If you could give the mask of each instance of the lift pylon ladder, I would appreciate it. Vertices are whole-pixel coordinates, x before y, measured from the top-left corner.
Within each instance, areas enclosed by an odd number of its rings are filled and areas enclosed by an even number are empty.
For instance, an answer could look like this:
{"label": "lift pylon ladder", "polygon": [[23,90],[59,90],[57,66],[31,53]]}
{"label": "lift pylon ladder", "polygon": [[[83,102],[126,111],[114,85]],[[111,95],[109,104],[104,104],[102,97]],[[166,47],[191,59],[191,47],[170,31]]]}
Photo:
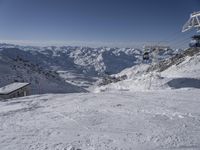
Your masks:
{"label": "lift pylon ladder", "polygon": [[196,31],[200,33],[200,10],[199,12],[195,12],[190,15],[190,19],[187,21],[183,27],[182,32],[185,32],[193,28],[196,28],[198,30]]}

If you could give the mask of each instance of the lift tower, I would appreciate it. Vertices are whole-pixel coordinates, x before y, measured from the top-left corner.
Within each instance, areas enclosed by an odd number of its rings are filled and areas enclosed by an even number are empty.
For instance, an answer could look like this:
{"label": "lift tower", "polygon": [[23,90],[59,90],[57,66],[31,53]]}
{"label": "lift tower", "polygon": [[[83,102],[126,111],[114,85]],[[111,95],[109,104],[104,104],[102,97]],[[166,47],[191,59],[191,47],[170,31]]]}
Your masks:
{"label": "lift tower", "polygon": [[182,32],[185,32],[193,28],[196,28],[198,33],[199,31],[200,33],[200,10],[199,12],[195,12],[191,14],[189,19],[185,24],[183,27]]}
{"label": "lift tower", "polygon": [[[182,32],[185,32],[193,28],[196,28],[197,29],[197,33],[200,33],[200,10],[199,12],[195,12],[191,14],[189,19],[183,27]],[[189,45],[191,47],[200,47],[200,35],[194,35],[192,38],[192,39]]]}

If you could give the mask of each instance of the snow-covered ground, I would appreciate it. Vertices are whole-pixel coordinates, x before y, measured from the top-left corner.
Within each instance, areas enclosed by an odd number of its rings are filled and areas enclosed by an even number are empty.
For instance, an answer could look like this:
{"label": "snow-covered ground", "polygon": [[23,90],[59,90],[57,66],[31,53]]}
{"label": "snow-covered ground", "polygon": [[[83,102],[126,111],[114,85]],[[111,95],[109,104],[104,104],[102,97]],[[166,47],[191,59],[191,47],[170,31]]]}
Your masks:
{"label": "snow-covered ground", "polygon": [[163,76],[172,77],[178,78],[178,77],[182,78],[180,77],[195,78],[200,78],[200,52],[199,55],[196,55],[192,57],[188,56],[187,56],[183,62],[177,65],[174,65],[169,68],[162,73]]}
{"label": "snow-covered ground", "polygon": [[81,87],[86,89],[91,86],[95,84],[94,83],[99,79],[97,77],[87,76],[83,74],[80,74],[69,71],[57,71],[61,78],[65,79],[65,81],[71,84]]}
{"label": "snow-covered ground", "polygon": [[187,150],[200,150],[200,103],[199,99],[200,95],[200,89],[183,89],[181,90],[169,90],[141,92],[125,92],[105,93],[65,94],[59,94],[39,95],[16,99],[0,102],[0,149],[5,150],[82,150],[163,150]]}
{"label": "snow-covered ground", "polygon": [[[78,49],[72,53],[68,51],[72,47],[59,48],[51,47],[52,51],[48,49],[44,49],[40,51],[35,50],[27,53],[26,50],[22,52],[26,57],[30,55],[32,59],[33,54],[38,56],[33,58],[41,57],[41,61],[45,61],[44,65],[50,66],[55,68],[62,69],[62,64],[69,69],[56,73],[52,71],[43,71],[37,66],[23,60],[16,60],[6,56],[13,54],[13,49],[9,51],[4,51],[0,56],[1,80],[1,84],[7,81],[11,81],[17,77],[22,77],[31,81],[37,79],[34,83],[45,83],[44,90],[50,91],[63,90],[65,86],[68,90],[83,92],[84,89],[77,86],[90,86],[94,78],[89,78],[87,71],[92,74],[92,70],[101,70],[103,72],[109,70],[118,72],[129,65],[134,67],[128,68],[117,74],[113,75],[115,78],[125,76],[122,79],[114,83],[95,88],[91,86],[89,90],[95,93],[55,94],[36,95],[20,98],[0,101],[0,150],[96,150],[174,150],[200,150],[200,103],[199,99],[200,95],[200,55],[199,51],[193,54],[192,49],[187,51],[182,57],[177,57],[166,61],[156,65],[144,64],[136,64],[132,62],[133,58],[129,54],[129,49],[124,53],[117,49],[113,50],[102,49],[98,49],[92,53],[93,49],[87,48],[74,48]],[[123,64],[118,71],[114,70],[123,59]],[[64,60],[69,55],[73,62],[68,58],[67,61],[59,61],[62,55]],[[98,50],[104,51],[100,55]],[[61,64],[60,68],[54,64]],[[21,51],[16,50],[17,54]],[[128,62],[126,58],[130,58]],[[64,83],[66,79],[68,83]],[[86,70],[86,73],[81,72]]]}

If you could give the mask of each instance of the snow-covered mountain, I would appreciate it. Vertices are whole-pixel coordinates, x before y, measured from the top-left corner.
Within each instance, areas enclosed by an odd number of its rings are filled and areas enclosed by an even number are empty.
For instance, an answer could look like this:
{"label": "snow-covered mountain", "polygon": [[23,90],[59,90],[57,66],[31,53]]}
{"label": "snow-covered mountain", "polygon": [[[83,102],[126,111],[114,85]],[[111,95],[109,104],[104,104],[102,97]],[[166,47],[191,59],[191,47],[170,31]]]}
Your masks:
{"label": "snow-covered mountain", "polygon": [[[184,88],[200,88],[200,49],[198,48],[191,48],[187,50],[186,50],[179,54],[173,56],[156,64],[142,64],[136,65],[130,68],[128,68],[117,74],[112,76],[111,79],[112,82],[105,80],[99,82],[104,86],[96,87],[95,92],[105,91],[122,90],[133,91],[154,89],[161,90],[159,89]],[[118,80],[123,76],[127,77],[123,80]],[[106,86],[107,83],[111,83],[107,85]],[[105,82],[104,84],[101,82]]]}
{"label": "snow-covered mountain", "polygon": [[[132,66],[142,62],[142,58],[143,50],[130,48],[108,48],[102,47],[98,48],[65,46],[59,47],[53,46],[45,47],[41,47],[23,46],[7,44],[0,44],[0,48],[3,54],[10,57],[15,58],[18,56],[35,64],[39,64],[43,67],[49,67],[53,69],[60,70],[64,69],[65,70],[71,70],[88,75],[96,76],[98,74],[114,74],[118,73],[124,69]],[[169,49],[159,53],[159,59],[162,60],[170,57],[179,52],[176,50]]]}
{"label": "snow-covered mountain", "polygon": [[97,80],[96,77],[102,76],[105,74],[110,74],[119,73],[121,70],[139,63],[141,56],[142,51],[134,49],[104,48],[100,48],[78,47],[73,47],[69,46],[57,47],[53,46],[49,47],[41,47],[23,46],[8,44],[0,44],[0,55],[13,59],[17,59],[18,57],[26,61],[28,61],[35,65],[39,66],[45,70],[50,70],[58,72],[62,78],[63,78],[68,82],[78,86],[87,87],[94,83]]}
{"label": "snow-covered mountain", "polygon": [[3,86],[10,83],[15,82],[27,82],[31,83],[31,90],[32,94],[54,93],[64,93],[83,92],[87,92],[84,89],[66,82],[59,76],[59,74],[54,71],[49,70],[45,70],[38,66],[31,63],[30,62],[19,57],[15,59],[14,59],[7,57],[1,53],[0,54],[0,86]]}
{"label": "snow-covered mountain", "polygon": [[[24,60],[27,60],[33,64],[42,67],[43,69],[57,71],[66,81],[80,86],[87,87],[91,85],[92,83],[96,81],[96,77],[100,77],[108,74],[109,75],[118,73],[125,69],[141,63],[143,51],[139,49],[127,48],[105,48],[103,47],[97,48],[69,46],[56,47],[56,46],[43,47],[23,46],[8,44],[0,44],[0,51],[1,55],[5,56],[12,59],[16,59],[19,57]],[[179,52],[178,51],[168,50],[159,54],[159,60],[166,59]]]}
{"label": "snow-covered mountain", "polygon": [[39,47],[23,46],[11,45],[1,44],[0,49],[2,49],[2,53],[10,57],[15,58],[19,56],[25,60],[28,60],[36,64],[40,64],[43,67],[50,67],[57,70],[73,70],[73,71],[93,76],[98,74],[105,73],[105,72],[110,74],[117,73],[126,68],[134,65],[138,63],[140,59],[141,54],[141,50],[136,49],[132,49],[126,48],[127,49],[111,48],[100,48],[78,47],[73,47],[69,46],[57,47],[53,46],[49,47]]}

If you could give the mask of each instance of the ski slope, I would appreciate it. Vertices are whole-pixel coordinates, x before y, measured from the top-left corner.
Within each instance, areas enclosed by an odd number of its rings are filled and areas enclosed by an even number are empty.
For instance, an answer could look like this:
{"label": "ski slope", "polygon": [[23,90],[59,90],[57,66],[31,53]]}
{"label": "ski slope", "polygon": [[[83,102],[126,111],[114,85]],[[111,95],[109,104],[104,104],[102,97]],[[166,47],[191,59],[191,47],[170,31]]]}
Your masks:
{"label": "ski slope", "polygon": [[199,99],[200,95],[200,89],[183,89],[181,90],[166,90],[142,92],[125,92],[105,93],[65,94],[55,94],[39,95],[5,101],[0,101],[0,149],[5,150],[94,150],[156,150],[200,150],[200,103]]}

